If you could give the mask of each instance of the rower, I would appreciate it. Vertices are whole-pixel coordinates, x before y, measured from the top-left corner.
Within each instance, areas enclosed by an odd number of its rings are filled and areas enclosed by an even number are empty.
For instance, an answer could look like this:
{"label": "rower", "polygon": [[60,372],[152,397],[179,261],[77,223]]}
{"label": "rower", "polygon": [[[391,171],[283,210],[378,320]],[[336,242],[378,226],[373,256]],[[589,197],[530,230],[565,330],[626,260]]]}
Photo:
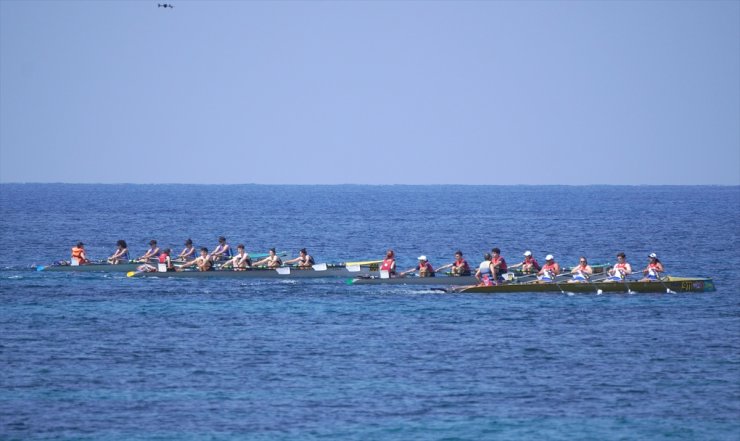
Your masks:
{"label": "rower", "polygon": [[207,248],[203,247],[200,250],[200,256],[182,265],[180,268],[186,268],[192,266],[197,266],[199,271],[208,271],[212,270],[212,261]]}
{"label": "rower", "polygon": [[382,261],[379,269],[382,273],[382,271],[387,271],[390,276],[396,275],[396,267],[395,254],[393,250],[388,249],[385,257]]}
{"label": "rower", "polygon": [[632,269],[630,264],[626,261],[626,257],[625,253],[621,252],[617,254],[617,262],[612,269],[608,270],[609,277],[605,280],[614,281],[623,281],[626,277],[632,273]]}
{"label": "rower", "polygon": [[214,250],[211,255],[212,261],[226,260],[232,258],[232,251],[230,247],[226,242],[226,238],[224,236],[220,236],[218,239],[219,244]]}
{"label": "rower", "polygon": [[277,256],[275,248],[271,248],[268,253],[267,257],[259,261],[254,263],[254,266],[266,265],[269,268],[274,269],[282,266],[282,261],[279,256]]}
{"label": "rower", "polygon": [[508,272],[507,265],[504,258],[499,254],[501,253],[499,248],[496,247],[491,250],[492,255],[491,264],[495,280],[501,282],[504,280],[503,275]]}
{"label": "rower", "polygon": [[185,247],[177,257],[175,260],[185,262],[194,259],[196,256],[196,249],[193,244],[193,242],[189,237],[185,242]]}
{"label": "rower", "polygon": [[70,262],[72,266],[88,264],[89,260],[87,259],[83,242],[78,242],[75,247],[71,248],[71,257]]}
{"label": "rower", "polygon": [[522,273],[534,273],[540,271],[541,267],[533,256],[531,251],[528,250],[524,252],[524,260],[521,262],[510,267],[512,269],[521,267]]}
{"label": "rower", "polygon": [[554,256],[550,254],[546,255],[546,263],[540,270],[537,274],[538,276],[538,280],[544,282],[552,282],[561,272],[559,264],[554,260]]}
{"label": "rower", "polygon": [[451,268],[451,276],[467,276],[471,275],[471,271],[470,267],[468,263],[463,257],[463,253],[459,250],[455,252],[455,262],[451,263],[438,268],[437,272],[447,268]]}
{"label": "rower", "polygon": [[243,271],[247,269],[250,269],[252,265],[252,261],[248,253],[245,252],[245,247],[242,243],[237,246],[237,252],[235,256],[226,262],[221,266],[221,269],[225,269],[229,266],[233,267],[234,271]]}
{"label": "rower", "polygon": [[575,267],[571,270],[572,278],[568,283],[584,283],[588,281],[593,273],[593,269],[588,263],[586,257],[582,256],[579,259],[579,265]]}
{"label": "rower", "polygon": [[479,283],[479,286],[491,286],[496,284],[493,274],[492,266],[491,262],[492,258],[491,254],[485,253],[484,256],[484,260],[479,264],[479,268],[476,272],[475,276]]}
{"label": "rower", "polygon": [[647,266],[643,271],[644,278],[640,280],[642,282],[657,281],[660,279],[660,275],[664,272],[664,268],[662,264],[655,253],[651,253],[649,256],[649,262]]}
{"label": "rower", "polygon": [[307,269],[312,267],[315,263],[313,257],[308,254],[306,248],[302,248],[299,252],[299,257],[293,259],[287,260],[283,263],[287,264],[298,263],[298,267],[303,269]]}
{"label": "rower", "polygon": [[117,248],[113,255],[110,256],[107,260],[109,264],[128,263],[129,259],[129,254],[127,244],[124,240],[117,240]]}
{"label": "rower", "polygon": [[419,262],[416,267],[403,272],[398,275],[402,277],[406,275],[414,272],[419,270],[419,277],[435,277],[435,272],[432,266],[425,255],[417,257]]}
{"label": "rower", "polygon": [[145,263],[152,259],[158,257],[160,250],[157,244],[156,240],[149,241],[150,249],[142,256],[137,259],[137,261]]}

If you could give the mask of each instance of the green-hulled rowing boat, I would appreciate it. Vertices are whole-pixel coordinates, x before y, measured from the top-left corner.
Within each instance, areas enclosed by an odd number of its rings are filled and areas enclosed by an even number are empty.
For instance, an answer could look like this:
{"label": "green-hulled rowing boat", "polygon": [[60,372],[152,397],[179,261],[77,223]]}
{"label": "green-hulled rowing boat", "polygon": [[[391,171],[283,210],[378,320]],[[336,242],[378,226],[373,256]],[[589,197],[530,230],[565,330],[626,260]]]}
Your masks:
{"label": "green-hulled rowing boat", "polygon": [[153,277],[176,278],[212,278],[279,279],[320,278],[352,277],[362,273],[363,275],[378,274],[377,266],[344,264],[316,264],[313,268],[303,269],[295,267],[283,267],[272,269],[261,267],[238,271],[230,269],[222,270],[200,271],[196,269],[188,269],[180,271],[154,272],[130,272],[128,277]]}
{"label": "green-hulled rowing boat", "polygon": [[553,292],[596,293],[598,289],[603,292],[622,293],[630,292],[643,293],[664,293],[669,290],[676,292],[712,292],[716,290],[713,280],[709,278],[665,276],[661,281],[641,282],[637,281],[627,282],[618,282],[606,281],[591,283],[559,283],[559,287],[556,283],[516,283],[491,286],[478,286],[461,289],[451,289],[452,292],[475,293],[506,293],[529,292]]}
{"label": "green-hulled rowing boat", "polygon": [[[127,272],[134,271],[143,264],[140,262],[130,261],[126,263],[115,264],[110,264],[104,261],[91,263],[82,265],[72,265],[67,261],[60,261],[62,262],[44,266],[40,265],[35,267],[35,271],[66,272]],[[249,255],[253,260],[258,259],[262,259],[268,256],[268,253],[257,253]],[[286,256],[288,252],[279,252],[278,255],[282,257]],[[156,260],[152,260],[148,263],[152,265],[156,265]],[[177,264],[182,262],[175,262]]]}

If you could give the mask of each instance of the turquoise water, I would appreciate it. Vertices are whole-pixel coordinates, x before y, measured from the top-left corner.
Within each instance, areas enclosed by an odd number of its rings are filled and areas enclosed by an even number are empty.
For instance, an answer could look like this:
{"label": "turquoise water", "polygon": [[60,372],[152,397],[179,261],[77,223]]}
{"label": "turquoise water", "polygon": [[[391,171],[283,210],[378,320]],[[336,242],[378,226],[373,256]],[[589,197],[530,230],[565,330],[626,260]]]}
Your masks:
{"label": "turquoise water", "polygon": [[[736,439],[740,430],[740,303],[737,296],[739,255],[737,245],[740,187],[419,187],[123,186],[1,185],[0,237],[6,246],[0,258],[0,439],[391,439]],[[28,267],[66,257],[70,244],[82,239],[94,258],[111,252],[116,240],[124,237],[137,252],[153,237],[174,248],[188,237],[211,248],[219,234],[255,250],[308,248],[319,261],[361,260],[379,257],[389,245],[396,249],[401,267],[412,266],[418,254],[427,254],[435,265],[447,262],[458,247],[476,264],[480,253],[498,245],[511,263],[527,248],[540,257],[551,252],[564,264],[573,264],[583,252],[593,261],[612,261],[616,251],[625,251],[635,266],[643,266],[647,252],[658,252],[671,274],[713,276],[719,291],[699,294],[584,295],[566,296],[561,294],[451,295],[412,286],[347,286],[342,280],[271,281],[168,279],[130,279],[121,274],[73,274],[33,272]]]}

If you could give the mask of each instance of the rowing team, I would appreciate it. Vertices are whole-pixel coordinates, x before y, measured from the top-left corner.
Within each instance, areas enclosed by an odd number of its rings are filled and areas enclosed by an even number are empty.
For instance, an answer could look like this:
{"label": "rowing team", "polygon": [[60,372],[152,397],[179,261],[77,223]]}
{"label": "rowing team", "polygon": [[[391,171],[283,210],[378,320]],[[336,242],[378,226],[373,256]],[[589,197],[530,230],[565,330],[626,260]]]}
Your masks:
{"label": "rowing team", "polygon": [[[484,254],[484,259],[479,265],[474,275],[481,286],[497,285],[507,280],[505,276],[510,269],[521,268],[522,273],[534,275],[541,282],[555,282],[556,278],[562,273],[562,269],[551,254],[546,256],[544,265],[540,266],[530,251],[523,252],[524,260],[514,265],[508,266],[499,248],[493,248],[490,253]],[[397,276],[402,277],[415,272],[421,277],[435,277],[435,271],[425,255],[419,256],[417,266],[401,273],[396,273],[395,253],[392,249],[387,251],[386,255],[380,266],[380,271],[387,271],[391,277]],[[626,255],[621,251],[617,256],[617,263],[607,271],[606,281],[623,281],[627,276],[632,274],[632,267],[626,260]],[[568,283],[589,283],[594,272],[585,257],[581,256],[579,260],[579,264],[570,271],[571,278]],[[643,271],[644,278],[639,281],[658,281],[665,269],[655,253],[650,253],[649,258],[649,263]],[[463,257],[463,253],[458,250],[455,254],[455,261],[437,269],[437,272],[450,267],[452,276],[465,276],[473,274],[469,265]]]}
{"label": "rowing team", "polygon": [[[220,263],[220,268],[232,268],[237,271],[244,270],[257,266],[265,266],[269,268],[278,268],[285,264],[296,264],[300,268],[311,268],[315,263],[313,257],[309,255],[305,247],[299,251],[299,257],[284,261],[278,256],[274,248],[270,249],[266,258],[253,262],[242,243],[238,245],[234,254],[231,247],[226,241],[225,237],[221,236],[217,239],[219,243],[212,252],[202,246],[197,254],[191,238],[185,241],[185,247],[176,257],[172,257],[171,249],[159,249],[156,239],[149,242],[150,247],[143,256],[138,257],[135,261],[143,264],[138,270],[145,271],[153,271],[157,269],[149,262],[164,264],[168,271],[174,271],[179,268],[195,267],[202,271],[209,271],[216,263]],[[106,260],[110,264],[128,263],[130,259],[127,243],[123,240],[117,240],[117,250]],[[85,253],[84,244],[80,242],[72,248],[71,257],[72,265],[77,265],[90,263]],[[183,263],[176,267],[175,262]]]}

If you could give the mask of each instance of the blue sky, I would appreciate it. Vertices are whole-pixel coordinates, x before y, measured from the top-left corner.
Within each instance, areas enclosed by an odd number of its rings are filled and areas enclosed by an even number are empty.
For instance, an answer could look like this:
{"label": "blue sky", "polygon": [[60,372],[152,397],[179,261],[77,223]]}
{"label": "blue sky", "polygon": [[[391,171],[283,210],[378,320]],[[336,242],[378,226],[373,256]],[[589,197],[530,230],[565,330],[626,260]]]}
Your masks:
{"label": "blue sky", "polygon": [[0,1],[0,182],[343,184],[740,184],[740,1],[578,2],[423,2],[239,2],[170,1],[176,8],[164,10],[150,1]]}

